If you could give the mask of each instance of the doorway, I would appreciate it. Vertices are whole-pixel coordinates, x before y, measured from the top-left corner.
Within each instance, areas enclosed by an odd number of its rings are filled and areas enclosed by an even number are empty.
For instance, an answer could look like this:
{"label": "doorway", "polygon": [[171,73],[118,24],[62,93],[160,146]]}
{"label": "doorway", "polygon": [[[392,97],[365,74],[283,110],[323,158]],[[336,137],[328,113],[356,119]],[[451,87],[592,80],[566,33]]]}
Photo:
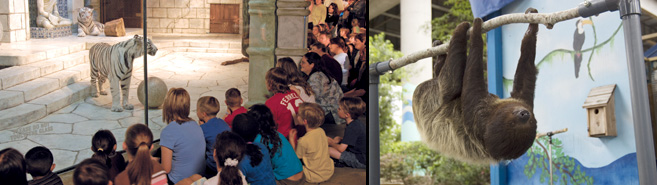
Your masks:
{"label": "doorway", "polygon": [[102,23],[105,23],[119,18],[123,18],[124,24],[126,28],[142,28],[143,19],[142,16],[142,10],[143,6],[142,1],[126,0],[101,0],[101,6],[100,4],[101,12],[100,19]]}
{"label": "doorway", "polygon": [[239,17],[241,13],[240,11],[239,4],[211,4],[210,9],[210,33],[224,33],[239,34],[239,28],[240,30],[239,21]]}

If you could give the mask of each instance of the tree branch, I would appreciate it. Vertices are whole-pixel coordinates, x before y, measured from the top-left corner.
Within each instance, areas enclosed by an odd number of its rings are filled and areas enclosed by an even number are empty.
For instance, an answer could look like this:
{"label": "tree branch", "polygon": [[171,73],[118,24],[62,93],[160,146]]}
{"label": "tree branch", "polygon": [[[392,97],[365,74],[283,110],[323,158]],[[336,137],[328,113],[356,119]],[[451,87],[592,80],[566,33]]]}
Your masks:
{"label": "tree branch", "polygon": [[[503,25],[515,23],[531,23],[544,24],[549,30],[558,22],[559,22],[579,17],[578,8],[574,8],[568,10],[550,13],[540,13],[530,14],[520,13],[508,14],[496,17],[487,21],[482,24],[482,32],[487,32]],[[407,55],[390,62],[390,66],[392,70],[397,69],[409,64],[414,63],[422,59],[446,53],[449,43],[447,42],[441,45]],[[468,30],[468,35],[470,35],[472,29]]]}

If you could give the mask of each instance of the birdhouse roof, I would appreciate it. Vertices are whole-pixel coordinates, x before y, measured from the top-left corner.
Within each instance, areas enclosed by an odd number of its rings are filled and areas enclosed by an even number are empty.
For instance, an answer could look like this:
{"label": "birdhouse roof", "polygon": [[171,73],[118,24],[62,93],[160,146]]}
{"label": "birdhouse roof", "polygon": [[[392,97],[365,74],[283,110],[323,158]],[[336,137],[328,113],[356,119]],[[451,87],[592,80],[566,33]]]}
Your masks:
{"label": "birdhouse roof", "polygon": [[588,108],[606,106],[610,101],[613,97],[614,91],[616,86],[617,85],[614,84],[610,85],[596,87],[591,89],[587,98],[583,105],[583,108]]}

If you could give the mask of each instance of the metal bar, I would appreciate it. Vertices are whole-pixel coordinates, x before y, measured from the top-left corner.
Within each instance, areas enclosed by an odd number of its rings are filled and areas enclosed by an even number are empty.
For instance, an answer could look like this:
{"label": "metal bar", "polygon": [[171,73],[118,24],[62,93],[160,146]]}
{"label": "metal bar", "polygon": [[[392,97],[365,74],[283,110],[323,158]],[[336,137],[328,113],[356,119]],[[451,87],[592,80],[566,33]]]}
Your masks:
{"label": "metal bar", "polygon": [[147,45],[148,41],[147,34],[147,0],[142,0],[143,7],[142,12],[143,12],[142,16],[143,20],[143,37],[144,41],[143,42],[144,52],[143,57],[144,61],[143,62],[144,78],[143,82],[144,86],[144,119],[145,121],[144,123],[147,127],[149,123],[148,114],[149,107],[148,106],[148,80],[147,69],[148,71],[147,64],[147,60],[148,56]]}
{"label": "metal bar", "polygon": [[653,142],[650,113],[646,82],[646,77],[643,53],[641,34],[640,12],[641,14],[640,4],[638,0],[624,0],[619,4],[620,8],[620,13],[624,30],[630,88],[632,107],[632,115],[634,122],[634,128],[636,147],[637,163],[638,167],[640,184],[646,185],[657,183],[657,168],[655,158],[655,154]]}
{"label": "metal bar", "polygon": [[369,128],[368,132],[370,133],[368,139],[368,152],[369,157],[368,162],[368,184],[380,184],[380,159],[379,116],[379,95],[378,86],[380,82],[380,75],[384,74],[387,71],[391,71],[389,64],[389,61],[386,62],[381,62],[375,63],[370,65],[369,70],[369,103],[368,124],[367,124]]}
{"label": "metal bar", "polygon": [[[501,98],[504,97],[503,89],[503,48],[502,29],[498,27],[487,32],[487,55],[488,60],[487,64],[488,86],[488,91],[491,93],[496,95]],[[492,185],[508,185],[507,172],[507,165],[503,162],[498,163],[490,165],[490,181]],[[501,15],[500,11],[497,11],[486,17],[490,19]]]}

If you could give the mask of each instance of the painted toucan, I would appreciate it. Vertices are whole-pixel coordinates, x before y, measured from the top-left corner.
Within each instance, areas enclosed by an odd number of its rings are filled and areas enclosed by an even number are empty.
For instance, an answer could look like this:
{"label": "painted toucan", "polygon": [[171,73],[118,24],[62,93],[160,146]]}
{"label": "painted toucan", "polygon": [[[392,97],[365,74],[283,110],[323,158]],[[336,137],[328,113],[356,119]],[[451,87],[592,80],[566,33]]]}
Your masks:
{"label": "painted toucan", "polygon": [[593,24],[591,20],[587,19],[578,19],[576,23],[576,29],[574,33],[573,46],[574,51],[575,53],[574,58],[575,72],[575,76],[577,79],[579,75],[578,75],[582,59],[582,55],[581,50],[585,40],[584,25],[585,24],[593,25],[591,24]]}

